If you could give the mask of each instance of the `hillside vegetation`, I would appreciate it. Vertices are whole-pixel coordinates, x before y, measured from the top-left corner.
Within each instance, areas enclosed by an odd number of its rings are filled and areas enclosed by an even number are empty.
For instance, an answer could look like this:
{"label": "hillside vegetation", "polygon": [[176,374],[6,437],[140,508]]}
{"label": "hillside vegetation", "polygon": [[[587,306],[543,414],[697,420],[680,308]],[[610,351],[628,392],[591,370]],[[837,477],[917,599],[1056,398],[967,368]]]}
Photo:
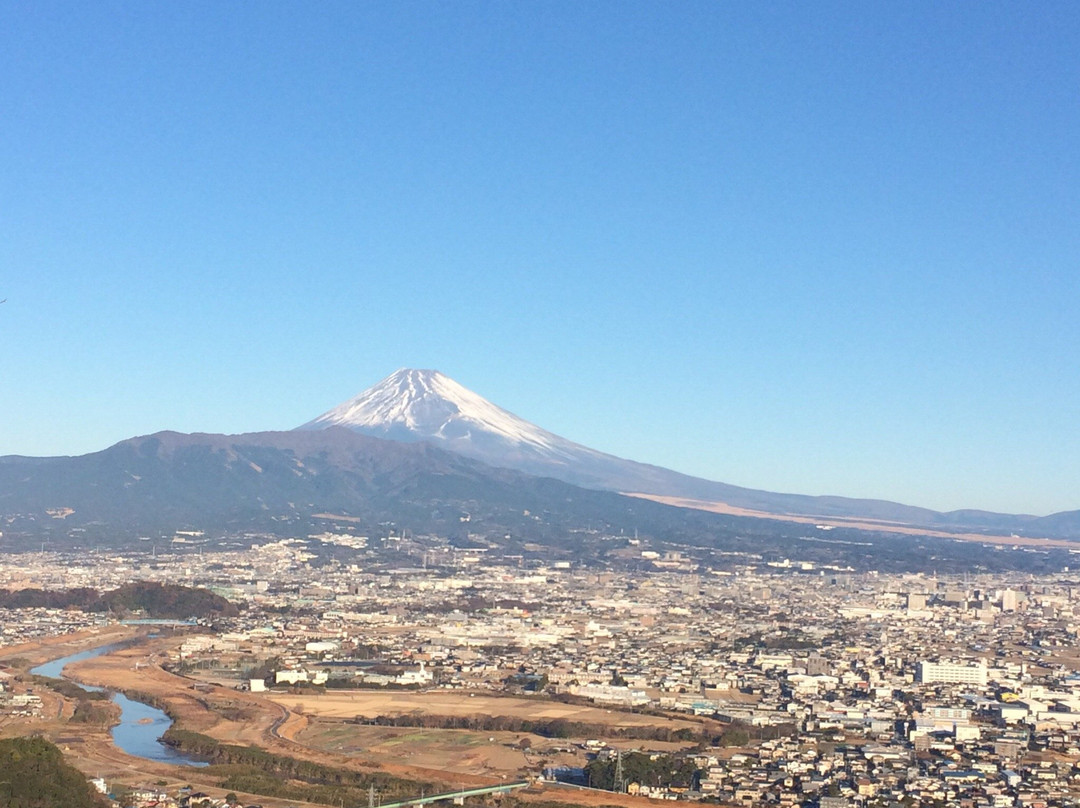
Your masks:
{"label": "hillside vegetation", "polygon": [[236,606],[224,598],[204,589],[161,583],[141,581],[123,585],[116,589],[101,593],[91,587],[52,591],[31,588],[12,591],[0,589],[0,608],[75,608],[86,612],[141,613],[148,617],[178,619],[236,615],[238,611]]}
{"label": "hillside vegetation", "polygon": [[64,762],[62,754],[56,746],[41,737],[0,739],[0,770],[4,779],[0,782],[0,804],[6,808],[102,808],[107,804],[91,786],[81,772]]}

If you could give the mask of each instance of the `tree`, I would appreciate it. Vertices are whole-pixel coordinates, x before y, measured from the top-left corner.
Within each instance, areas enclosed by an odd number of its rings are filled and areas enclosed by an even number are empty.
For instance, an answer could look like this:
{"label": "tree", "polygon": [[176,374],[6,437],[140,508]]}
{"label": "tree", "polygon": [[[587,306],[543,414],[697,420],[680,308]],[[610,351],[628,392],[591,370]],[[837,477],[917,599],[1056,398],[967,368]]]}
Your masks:
{"label": "tree", "polygon": [[0,768],[3,772],[3,805],[12,808],[97,808],[103,805],[103,801],[80,771],[65,762],[59,748],[43,738],[13,738],[0,740]]}

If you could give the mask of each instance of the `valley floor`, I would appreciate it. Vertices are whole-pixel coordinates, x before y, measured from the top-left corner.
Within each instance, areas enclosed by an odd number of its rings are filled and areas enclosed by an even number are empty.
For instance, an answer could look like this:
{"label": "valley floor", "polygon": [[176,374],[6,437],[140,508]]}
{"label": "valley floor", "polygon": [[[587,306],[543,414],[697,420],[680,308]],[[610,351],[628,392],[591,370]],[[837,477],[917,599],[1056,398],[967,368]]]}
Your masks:
{"label": "valley floor", "polygon": [[[535,771],[536,757],[517,746],[523,734],[389,728],[350,724],[318,717],[417,708],[424,694],[341,693],[317,698],[272,693],[264,696],[206,684],[167,672],[159,665],[165,653],[179,645],[183,637],[148,637],[126,627],[113,627],[2,649],[0,664],[14,660],[22,671],[46,661],[114,642],[138,638],[138,642],[108,654],[67,666],[65,675],[80,683],[147,695],[174,717],[177,727],[205,734],[223,743],[260,747],[270,752],[342,768],[381,773],[436,784],[445,791],[466,787],[498,785]],[[0,736],[39,733],[60,746],[68,760],[88,775],[130,786],[161,784],[167,790],[187,785],[217,797],[226,792],[197,768],[157,763],[126,754],[114,746],[107,727],[71,722],[72,703],[40,688],[44,704],[42,717],[9,719],[0,725]],[[645,806],[650,800],[614,793],[535,787],[515,793],[516,800],[591,805]],[[481,697],[478,702],[465,695],[441,696],[428,707],[457,714],[482,705],[485,711],[512,708],[515,700],[535,709],[534,701]],[[552,704],[553,714],[612,718],[608,710]],[[240,793],[243,800],[273,808],[316,804]]]}

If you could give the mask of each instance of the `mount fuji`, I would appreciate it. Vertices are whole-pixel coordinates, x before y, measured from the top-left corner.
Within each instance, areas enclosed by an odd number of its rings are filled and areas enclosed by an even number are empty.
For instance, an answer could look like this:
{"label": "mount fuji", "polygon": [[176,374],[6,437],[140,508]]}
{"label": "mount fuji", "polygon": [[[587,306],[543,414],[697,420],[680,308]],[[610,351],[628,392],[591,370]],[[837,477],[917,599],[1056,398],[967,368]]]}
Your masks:
{"label": "mount fuji", "polygon": [[299,427],[302,431],[338,426],[363,434],[403,442],[426,442],[496,467],[508,468],[536,476],[549,477],[587,488],[670,496],[699,497],[732,496],[743,489],[697,479],[668,470],[603,453],[551,433],[490,402],[437,370],[400,369],[364,392]]}
{"label": "mount fuji", "polygon": [[[809,529],[791,522],[847,527],[877,535],[907,526],[951,536],[961,532],[1080,539],[1080,510],[1039,517],[970,511],[944,513],[883,501],[771,493],[705,480],[607,454],[555,435],[501,408],[436,371],[403,369],[356,397],[294,430],[230,435],[165,432],[131,438],[97,452],[76,457],[0,457],[0,548],[26,549],[42,540],[71,544],[130,542],[154,535],[169,538],[176,529],[209,531],[221,536],[254,533],[294,536],[318,533],[339,518],[370,526],[397,524],[446,537],[472,533],[531,542],[573,544],[584,527],[616,534],[628,528],[687,542],[718,542],[727,547],[778,548]],[[821,545],[833,552],[840,544]]]}
{"label": "mount fuji", "polygon": [[627,462],[580,445],[547,431],[499,407],[436,370],[400,369],[367,390],[300,427],[304,430],[341,426],[366,435],[405,442],[425,441],[494,466],[510,468],[539,476],[549,476],[579,483],[586,482],[597,488],[611,488],[610,475],[604,464]]}
{"label": "mount fuji", "polygon": [[315,430],[338,426],[371,436],[405,442],[425,442],[491,465],[558,480],[587,488],[713,503],[770,514],[886,520],[926,526],[1004,527],[1003,521],[1016,528],[1018,518],[972,510],[947,513],[880,500],[773,493],[693,477],[675,471],[606,454],[551,433],[490,402],[436,370],[400,369],[364,392],[302,425],[299,430]]}

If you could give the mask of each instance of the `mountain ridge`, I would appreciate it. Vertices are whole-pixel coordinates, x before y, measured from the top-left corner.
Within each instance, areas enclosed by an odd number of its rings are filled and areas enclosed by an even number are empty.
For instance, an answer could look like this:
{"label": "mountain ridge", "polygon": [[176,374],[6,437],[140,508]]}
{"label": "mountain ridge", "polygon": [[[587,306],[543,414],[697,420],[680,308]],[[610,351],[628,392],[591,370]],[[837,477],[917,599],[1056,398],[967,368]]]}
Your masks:
{"label": "mountain ridge", "polygon": [[[482,527],[493,536],[512,535],[566,543],[590,524],[618,531],[652,527],[670,537],[723,536],[725,541],[745,541],[750,536],[788,536],[806,528],[778,527],[774,521],[789,516],[852,517],[880,523],[893,522],[916,528],[1010,536],[1010,531],[1034,537],[1080,539],[1080,511],[1067,511],[1045,517],[966,511],[943,513],[885,501],[770,493],[701,479],[601,453],[551,434],[480,398],[433,370],[418,379],[405,369],[379,396],[355,397],[337,409],[337,424],[322,416],[294,430],[229,435],[164,431],[121,441],[98,452],[72,457],[0,457],[0,537],[61,537],[76,542],[75,528],[110,542],[118,530],[129,537],[179,529],[204,528],[235,536],[250,531],[303,536],[324,529],[318,514],[333,513],[360,518],[370,526],[406,521],[410,526],[452,536]],[[621,492],[651,493],[661,496],[728,504],[758,514],[714,513],[623,496]],[[366,402],[377,401],[377,417],[362,425],[388,434],[374,436],[344,425]],[[480,459],[458,450],[477,447]],[[492,416],[501,429],[486,429]],[[406,439],[388,439],[396,429]]]}
{"label": "mountain ridge", "polygon": [[0,544],[24,549],[27,540],[123,544],[145,535],[169,536],[175,530],[205,530],[233,536],[251,532],[302,537],[328,528],[327,514],[338,514],[378,532],[389,523],[446,536],[482,534],[566,544],[584,524],[616,532],[638,528],[679,529],[696,524],[695,533],[724,532],[737,520],[708,518],[662,504],[636,501],[612,492],[584,490],[550,478],[536,478],[508,469],[495,468],[426,443],[404,444],[335,428],[330,430],[221,434],[164,432],[127,439],[97,452],[74,457],[32,458],[0,456]]}
{"label": "mountain ridge", "polygon": [[[494,467],[425,442],[405,443],[366,436],[339,427],[321,430],[232,434],[162,432],[128,439],[100,451],[81,456],[46,458],[0,457],[0,547],[23,550],[44,540],[52,546],[123,546],[155,536],[168,540],[176,530],[197,530],[243,542],[246,535],[306,536],[326,531],[337,514],[377,536],[390,525],[471,541],[473,536],[548,544],[575,553],[588,536],[630,534],[637,531],[677,543],[711,543],[748,552],[790,552],[791,542],[823,563],[848,544],[809,544],[798,539],[807,529],[767,515],[718,514],[623,496],[619,493],[577,487],[550,477],[535,477],[510,469]],[[1080,511],[1032,521],[1030,535],[1080,539]],[[873,564],[884,563],[878,553],[890,553],[893,560],[934,552],[940,566],[941,547],[933,552],[906,538],[883,543],[874,537]],[[845,551],[853,563],[871,550],[859,538]],[[959,547],[948,553],[970,559],[974,550]],[[833,537],[862,535],[839,529]]]}
{"label": "mountain ridge", "polygon": [[1024,530],[1044,519],[1063,521],[1058,513],[1045,517],[967,509],[943,512],[888,500],[769,492],[710,480],[600,452],[551,433],[490,402],[436,370],[400,369],[363,392],[297,428],[305,431],[339,425],[361,434],[408,442],[426,441],[493,466],[509,468],[536,476],[549,476],[580,487],[629,493],[640,493],[724,503],[731,506],[778,515],[866,518],[930,527]]}

